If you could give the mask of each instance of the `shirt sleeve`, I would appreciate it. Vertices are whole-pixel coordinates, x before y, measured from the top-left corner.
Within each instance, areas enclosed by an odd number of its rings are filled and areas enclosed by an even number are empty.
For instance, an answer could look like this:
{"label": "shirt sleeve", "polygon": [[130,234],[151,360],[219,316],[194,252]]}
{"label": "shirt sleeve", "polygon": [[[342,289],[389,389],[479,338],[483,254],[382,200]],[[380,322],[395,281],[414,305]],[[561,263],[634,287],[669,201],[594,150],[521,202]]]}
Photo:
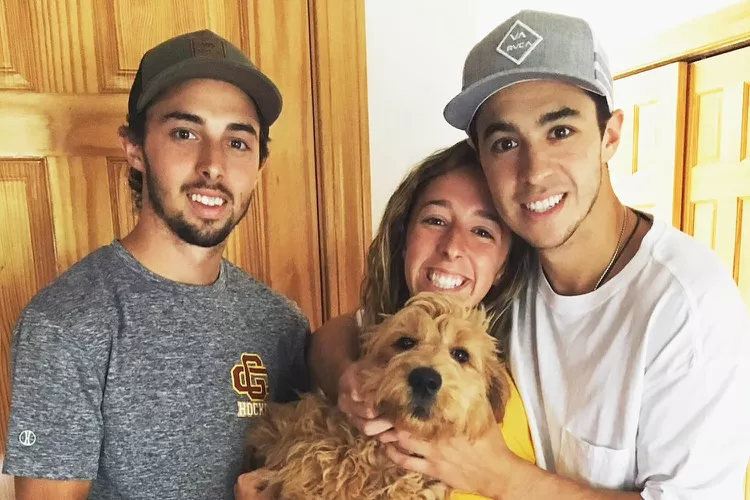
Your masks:
{"label": "shirt sleeve", "polygon": [[636,484],[643,485],[642,498],[648,500],[743,499],[745,492],[745,480],[750,454],[750,325],[746,308],[735,288],[724,293],[714,289],[680,311],[673,311],[679,328],[663,342],[657,342],[646,371],[638,436],[637,466],[638,474]]}
{"label": "shirt sleeve", "polygon": [[83,344],[78,341],[82,336],[63,329],[40,316],[27,311],[15,326],[13,338],[12,395],[9,428],[3,472],[9,475],[65,480],[90,480],[96,477],[103,432],[101,408],[104,376],[98,364],[95,343]]}

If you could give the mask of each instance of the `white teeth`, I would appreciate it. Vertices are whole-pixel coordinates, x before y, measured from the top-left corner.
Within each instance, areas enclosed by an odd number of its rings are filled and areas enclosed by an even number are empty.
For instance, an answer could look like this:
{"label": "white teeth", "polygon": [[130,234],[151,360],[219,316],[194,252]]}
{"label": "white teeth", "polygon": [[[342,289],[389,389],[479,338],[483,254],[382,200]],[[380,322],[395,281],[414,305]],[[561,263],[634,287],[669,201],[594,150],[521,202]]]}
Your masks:
{"label": "white teeth", "polygon": [[464,278],[461,277],[443,274],[436,271],[429,271],[428,278],[432,284],[439,288],[444,289],[451,289],[456,288],[460,286],[464,283]]}
{"label": "white teeth", "polygon": [[524,204],[526,208],[534,212],[541,213],[545,212],[549,210],[558,204],[563,198],[563,194],[557,194],[546,199],[529,203]]}
{"label": "white teeth", "polygon": [[196,194],[190,195],[191,200],[202,204],[208,206],[221,206],[224,204],[224,200],[219,197],[212,197]]}

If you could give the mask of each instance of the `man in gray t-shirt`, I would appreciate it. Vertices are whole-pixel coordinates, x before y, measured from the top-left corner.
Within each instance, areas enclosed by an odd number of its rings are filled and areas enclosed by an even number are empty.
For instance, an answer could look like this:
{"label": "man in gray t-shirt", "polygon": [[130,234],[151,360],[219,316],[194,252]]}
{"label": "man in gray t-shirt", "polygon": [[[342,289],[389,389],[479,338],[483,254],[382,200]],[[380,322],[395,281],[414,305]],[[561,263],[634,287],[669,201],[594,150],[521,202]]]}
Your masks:
{"label": "man in gray t-shirt", "polygon": [[129,499],[231,499],[240,468],[244,433],[255,417],[264,413],[268,401],[287,401],[310,387],[305,353],[310,331],[308,322],[297,306],[221,258],[228,236],[246,213],[262,165],[268,154],[268,128],[280,114],[282,100],[277,88],[241,52],[224,39],[206,30],[171,39],[145,53],[130,94],[127,125],[121,129],[122,144],[131,169],[130,183],[140,209],[138,224],[130,234],[88,255],[33,298],[15,326],[13,342],[13,395],[4,473],[16,476],[16,498]]}

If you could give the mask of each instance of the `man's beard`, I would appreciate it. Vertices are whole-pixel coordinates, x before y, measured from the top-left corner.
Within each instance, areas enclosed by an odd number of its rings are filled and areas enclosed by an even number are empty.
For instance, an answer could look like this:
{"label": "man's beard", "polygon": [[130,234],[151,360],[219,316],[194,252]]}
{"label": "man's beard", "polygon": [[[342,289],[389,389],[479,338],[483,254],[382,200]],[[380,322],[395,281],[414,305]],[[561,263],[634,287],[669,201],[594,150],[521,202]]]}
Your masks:
{"label": "man's beard", "polygon": [[[222,227],[212,228],[208,225],[200,227],[187,221],[183,213],[167,213],[163,201],[167,199],[167,192],[151,174],[152,170],[149,161],[144,155],[145,170],[144,179],[148,192],[150,203],[156,215],[161,218],[178,237],[189,244],[206,248],[216,247],[226,240],[234,228],[244,217],[252,200],[253,192],[241,210],[240,216],[235,219],[230,217]],[[182,186],[180,191],[184,193],[193,188],[208,188],[218,190],[225,194],[229,201],[233,201],[233,197],[227,189],[219,185],[210,185],[205,182],[197,182],[190,185]]]}

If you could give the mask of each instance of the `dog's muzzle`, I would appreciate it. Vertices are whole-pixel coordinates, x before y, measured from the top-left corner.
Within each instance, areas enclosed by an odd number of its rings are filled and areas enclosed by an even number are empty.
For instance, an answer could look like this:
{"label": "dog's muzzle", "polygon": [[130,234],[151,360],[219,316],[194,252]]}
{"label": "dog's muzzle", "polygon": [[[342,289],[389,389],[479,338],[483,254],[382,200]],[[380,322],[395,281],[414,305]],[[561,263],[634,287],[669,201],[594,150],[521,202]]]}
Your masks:
{"label": "dog's muzzle", "polygon": [[413,408],[412,412],[414,416],[421,419],[429,418],[430,408],[442,384],[442,379],[439,373],[435,369],[428,367],[420,367],[412,370],[408,376],[408,383],[411,389]]}

